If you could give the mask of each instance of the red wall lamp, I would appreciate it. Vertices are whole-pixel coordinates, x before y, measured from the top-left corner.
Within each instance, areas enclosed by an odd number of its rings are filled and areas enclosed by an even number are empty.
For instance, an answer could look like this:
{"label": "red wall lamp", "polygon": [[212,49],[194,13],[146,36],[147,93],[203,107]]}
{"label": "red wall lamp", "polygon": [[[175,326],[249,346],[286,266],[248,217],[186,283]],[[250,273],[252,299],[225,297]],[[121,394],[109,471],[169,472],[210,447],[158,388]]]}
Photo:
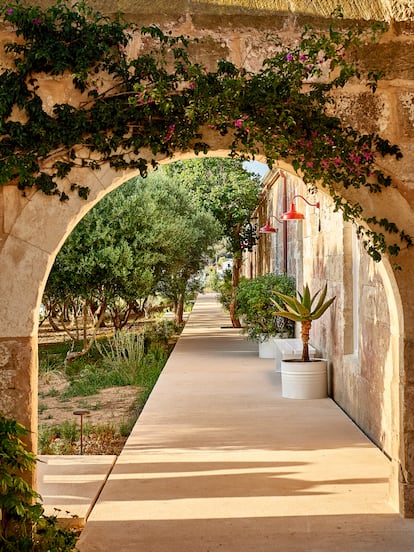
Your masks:
{"label": "red wall lamp", "polygon": [[[307,204],[313,207],[320,208],[320,202],[310,203],[306,198],[301,195],[295,195],[292,200],[290,210],[282,214],[280,219],[274,216],[271,217],[274,218],[279,222],[287,221],[292,220],[303,220],[305,217],[305,215],[297,211],[294,199],[299,197],[303,199]],[[277,229],[272,226],[269,217],[264,226],[260,227],[259,233],[276,233]]]}
{"label": "red wall lamp", "polygon": [[[280,219],[272,215],[271,218],[276,219],[279,223],[283,223],[283,269],[286,274],[287,272],[287,221],[294,220],[302,220],[306,217],[301,213],[296,210],[296,206],[294,200],[299,197],[303,199],[308,205],[315,207],[319,209],[320,207],[320,202],[310,203],[306,198],[301,195],[295,195],[292,199],[290,210],[283,213]],[[268,234],[277,233],[278,231],[275,227],[271,226],[270,217],[266,220],[265,225],[259,228],[259,233],[264,234]],[[286,205],[283,206],[286,208]]]}
{"label": "red wall lamp", "polygon": [[306,198],[301,195],[295,195],[292,200],[290,208],[290,210],[282,214],[281,219],[285,221],[290,220],[301,220],[305,218],[304,214],[301,213],[296,210],[296,206],[294,200],[294,199],[299,197],[303,199],[307,204],[313,207],[320,208],[320,202],[312,203],[309,202]]}
{"label": "red wall lamp", "polygon": [[[274,227],[271,225],[270,218],[268,218],[264,226],[260,227],[259,232],[260,233],[266,233],[264,234],[272,233],[276,233],[278,230]],[[276,217],[272,216],[272,218],[274,218],[280,222],[282,222]]]}

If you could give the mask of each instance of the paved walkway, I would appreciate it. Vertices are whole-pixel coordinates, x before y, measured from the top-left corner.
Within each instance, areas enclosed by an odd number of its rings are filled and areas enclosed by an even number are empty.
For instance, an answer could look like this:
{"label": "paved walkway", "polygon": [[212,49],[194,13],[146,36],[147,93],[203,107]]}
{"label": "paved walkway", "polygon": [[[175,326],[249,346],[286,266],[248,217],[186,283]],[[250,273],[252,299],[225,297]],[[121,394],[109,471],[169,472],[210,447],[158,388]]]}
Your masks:
{"label": "paved walkway", "polygon": [[46,515],[55,516],[62,522],[68,522],[73,527],[83,527],[106,480],[116,460],[116,456],[106,455],[66,455],[62,456],[54,455],[41,455],[37,473],[38,481],[38,490],[42,498],[42,502]]}
{"label": "paved walkway", "polygon": [[273,360],[258,359],[257,347],[231,328],[212,294],[199,297],[184,331],[122,453],[118,459],[88,520],[78,545],[82,552],[104,551],[165,552],[404,552],[414,550],[414,520],[402,520],[387,503],[389,462],[330,399],[300,401],[281,398],[279,375],[275,373]]}

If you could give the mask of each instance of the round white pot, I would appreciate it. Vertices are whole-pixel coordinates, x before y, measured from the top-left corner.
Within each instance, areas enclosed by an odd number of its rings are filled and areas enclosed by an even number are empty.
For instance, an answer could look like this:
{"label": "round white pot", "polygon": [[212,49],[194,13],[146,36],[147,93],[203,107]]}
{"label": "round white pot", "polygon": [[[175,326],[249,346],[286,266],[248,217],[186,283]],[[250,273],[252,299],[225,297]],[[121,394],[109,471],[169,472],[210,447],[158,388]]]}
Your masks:
{"label": "round white pot", "polygon": [[262,359],[269,358],[275,358],[275,347],[276,347],[274,338],[272,337],[268,337],[270,338],[260,340],[259,343],[259,358],[264,358]]}
{"label": "round white pot", "polygon": [[293,399],[317,399],[327,397],[327,361],[322,359],[315,359],[309,362],[300,361],[293,359],[281,360],[281,369],[282,397]]}

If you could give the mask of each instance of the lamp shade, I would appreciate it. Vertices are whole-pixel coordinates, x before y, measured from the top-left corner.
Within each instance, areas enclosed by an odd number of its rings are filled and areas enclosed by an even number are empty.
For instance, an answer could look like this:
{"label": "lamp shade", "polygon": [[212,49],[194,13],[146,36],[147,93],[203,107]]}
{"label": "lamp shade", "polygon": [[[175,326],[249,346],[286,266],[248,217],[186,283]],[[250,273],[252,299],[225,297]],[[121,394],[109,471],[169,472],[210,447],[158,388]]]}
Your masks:
{"label": "lamp shade", "polygon": [[275,233],[278,231],[273,227],[272,227],[269,219],[268,219],[265,224],[264,226],[259,229],[259,233]]}
{"label": "lamp shade", "polygon": [[305,216],[301,213],[296,210],[296,207],[294,202],[292,202],[290,208],[290,210],[282,214],[281,219],[284,220],[301,220],[305,218]]}

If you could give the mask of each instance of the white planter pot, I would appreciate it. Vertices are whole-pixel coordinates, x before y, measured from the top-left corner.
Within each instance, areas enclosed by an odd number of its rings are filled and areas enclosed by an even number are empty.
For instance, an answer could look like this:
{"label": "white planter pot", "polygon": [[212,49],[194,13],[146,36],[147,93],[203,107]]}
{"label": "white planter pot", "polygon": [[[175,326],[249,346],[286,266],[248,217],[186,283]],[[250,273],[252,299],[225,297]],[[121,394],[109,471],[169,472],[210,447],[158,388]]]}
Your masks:
{"label": "white planter pot", "polygon": [[[275,366],[276,372],[281,373],[281,361],[287,359],[296,359],[300,360],[302,357],[303,344],[301,338],[292,338],[289,337],[285,338],[275,338]],[[314,359],[317,355],[317,352],[313,346],[309,344],[309,356]]]}
{"label": "white planter pot", "polygon": [[268,337],[270,338],[264,339],[259,341],[259,358],[267,359],[270,358],[275,358],[275,341],[273,337]]}
{"label": "white planter pot", "polygon": [[327,361],[322,359],[318,359],[308,362],[304,362],[296,360],[282,360],[281,367],[282,397],[293,399],[317,399],[327,397]]}

